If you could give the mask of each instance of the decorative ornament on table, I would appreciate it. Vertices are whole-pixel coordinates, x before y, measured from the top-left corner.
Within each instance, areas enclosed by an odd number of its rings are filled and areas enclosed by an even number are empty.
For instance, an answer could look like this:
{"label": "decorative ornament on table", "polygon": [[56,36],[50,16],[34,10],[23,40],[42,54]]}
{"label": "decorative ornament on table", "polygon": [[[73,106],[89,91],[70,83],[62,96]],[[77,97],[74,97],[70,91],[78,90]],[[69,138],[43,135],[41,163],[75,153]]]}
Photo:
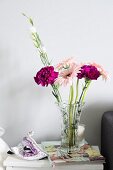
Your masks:
{"label": "decorative ornament on table", "polygon": [[[74,58],[69,58],[64,60],[55,66],[53,66],[48,57],[47,53],[37,32],[32,19],[23,14],[25,16],[26,16],[28,20],[32,26],[30,30],[31,30],[31,34],[33,42],[38,51],[40,55],[40,58],[44,66],[44,67],[39,70],[34,78],[35,82],[39,85],[46,86],[51,85],[52,89],[52,93],[56,99],[56,102],[61,112],[62,117],[62,121],[63,127],[61,131],[61,147],[64,148],[68,148],[68,152],[70,152],[74,149],[78,148],[79,147],[80,139],[79,132],[80,120],[82,112],[82,108],[84,104],[86,93],[92,81],[97,80],[101,75],[104,80],[108,79],[107,78],[107,74],[103,68],[98,64],[94,63],[80,64],[75,61]],[[61,86],[65,86],[64,87],[68,86],[69,88],[69,96],[67,100],[63,100],[61,95],[60,88]],[[80,88],[79,86],[81,86],[81,90]]]}
{"label": "decorative ornament on table", "polygon": [[33,138],[33,136],[32,138],[34,132],[29,132],[18,145],[18,146],[13,147],[11,148],[11,152],[15,154],[17,156],[23,159],[29,160],[42,159],[48,156],[36,142]]}

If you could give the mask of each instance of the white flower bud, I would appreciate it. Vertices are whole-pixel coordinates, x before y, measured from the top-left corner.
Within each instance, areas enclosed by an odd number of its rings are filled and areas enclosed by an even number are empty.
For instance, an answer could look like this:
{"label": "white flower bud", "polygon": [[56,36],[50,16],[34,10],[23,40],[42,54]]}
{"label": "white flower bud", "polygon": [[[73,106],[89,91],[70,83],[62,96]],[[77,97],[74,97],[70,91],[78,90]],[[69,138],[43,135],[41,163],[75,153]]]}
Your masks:
{"label": "white flower bud", "polygon": [[46,49],[43,45],[42,48],[42,49],[44,53],[46,53]]}
{"label": "white flower bud", "polygon": [[30,29],[30,30],[32,33],[36,33],[37,32],[35,27],[33,25]]}

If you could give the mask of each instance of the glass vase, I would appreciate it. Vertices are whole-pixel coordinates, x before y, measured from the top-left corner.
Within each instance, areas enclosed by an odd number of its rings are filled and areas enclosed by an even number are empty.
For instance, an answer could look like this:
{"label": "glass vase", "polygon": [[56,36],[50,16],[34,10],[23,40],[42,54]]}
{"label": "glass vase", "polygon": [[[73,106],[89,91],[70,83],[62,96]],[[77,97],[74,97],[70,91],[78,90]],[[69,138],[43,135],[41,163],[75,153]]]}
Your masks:
{"label": "glass vase", "polygon": [[59,108],[61,112],[62,117],[61,124],[61,149],[69,153],[73,152],[73,151],[78,149],[84,142],[85,141],[84,136],[85,129],[85,125],[81,124],[80,123],[80,119],[82,111],[82,108],[83,104],[79,103],[72,104],[60,103],[59,106]]}

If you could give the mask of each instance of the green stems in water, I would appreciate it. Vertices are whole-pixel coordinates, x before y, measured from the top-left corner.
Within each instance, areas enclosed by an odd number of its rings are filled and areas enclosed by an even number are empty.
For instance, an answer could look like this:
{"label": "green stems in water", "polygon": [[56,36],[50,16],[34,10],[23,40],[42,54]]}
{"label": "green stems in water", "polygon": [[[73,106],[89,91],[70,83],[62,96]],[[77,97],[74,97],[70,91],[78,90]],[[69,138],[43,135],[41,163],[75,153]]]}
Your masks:
{"label": "green stems in water", "polygon": [[84,90],[81,100],[83,105],[84,101],[86,94],[87,91],[89,86],[90,86],[91,80],[86,80],[86,84],[83,90]]}
{"label": "green stems in water", "polygon": [[69,100],[69,128],[68,132],[69,138],[69,148],[70,150],[72,145],[73,147],[73,132],[74,134],[73,127],[73,104],[74,94],[74,90],[73,83],[70,87]]}
{"label": "green stems in water", "polygon": [[68,133],[69,139],[69,150],[71,150],[71,146],[72,148],[75,144],[76,146],[77,139],[75,139],[77,136],[77,131],[78,131],[77,129],[80,121],[81,113],[81,108],[84,103],[84,98],[85,100],[86,93],[91,82],[91,80],[89,80],[85,79],[85,85],[83,87],[81,94],[79,98],[79,99],[78,101],[79,92],[78,94],[79,88],[78,90],[79,83],[79,79],[77,79],[76,86],[76,93],[75,100],[73,103],[74,97],[74,92],[73,83],[70,87],[69,103],[69,129]]}
{"label": "green stems in water", "polygon": [[[80,119],[77,121],[80,121],[81,113],[81,106],[83,106],[85,97],[86,95],[86,93],[91,82],[91,80],[87,79],[85,79],[85,85],[83,87],[81,94],[77,103],[77,109],[75,105],[75,109],[79,110],[78,111],[77,110],[78,114],[77,116],[76,114],[74,120],[77,119]],[[78,118],[76,117],[78,116]]]}
{"label": "green stems in water", "polygon": [[83,87],[82,92],[79,99],[78,103],[79,103],[83,104],[84,102],[84,98],[85,100],[86,93],[91,82],[91,80],[85,79],[85,85]]}

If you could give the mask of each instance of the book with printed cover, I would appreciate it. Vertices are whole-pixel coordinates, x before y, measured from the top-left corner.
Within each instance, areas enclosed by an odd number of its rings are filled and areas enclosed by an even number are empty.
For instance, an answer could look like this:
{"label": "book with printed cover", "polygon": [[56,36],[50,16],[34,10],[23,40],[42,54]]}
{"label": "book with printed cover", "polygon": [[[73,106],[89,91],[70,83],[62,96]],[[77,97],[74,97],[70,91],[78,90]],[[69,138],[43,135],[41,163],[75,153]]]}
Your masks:
{"label": "book with printed cover", "polygon": [[54,166],[55,163],[55,165],[72,164],[101,164],[105,162],[105,161],[104,157],[100,154],[99,148],[97,146],[95,147],[96,146],[91,146],[88,144],[83,145],[79,150],[72,152],[74,153],[68,154],[64,152],[60,149],[60,142],[58,141],[46,141],[48,142],[43,142],[41,143],[42,147],[44,150],[45,151],[46,151],[49,156],[48,157],[50,161]]}

